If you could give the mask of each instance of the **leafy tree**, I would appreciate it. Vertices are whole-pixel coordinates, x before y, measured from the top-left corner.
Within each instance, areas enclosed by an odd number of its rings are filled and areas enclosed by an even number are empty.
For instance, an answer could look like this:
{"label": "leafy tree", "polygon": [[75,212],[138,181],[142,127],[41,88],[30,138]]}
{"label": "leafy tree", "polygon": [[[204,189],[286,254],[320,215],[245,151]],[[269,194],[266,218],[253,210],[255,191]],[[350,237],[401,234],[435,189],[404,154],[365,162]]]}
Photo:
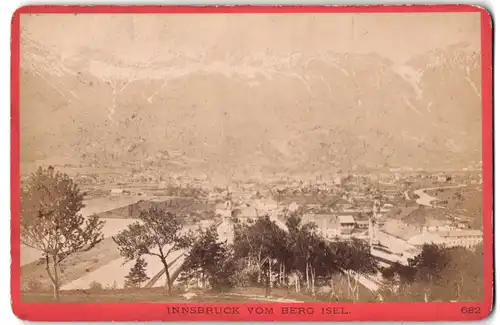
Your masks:
{"label": "leafy tree", "polygon": [[431,282],[432,288],[432,295],[434,299],[438,299],[444,301],[456,300],[457,301],[477,301],[482,299],[483,295],[483,266],[482,245],[473,250],[470,250],[463,247],[441,248],[441,255],[446,256],[446,263],[443,268],[439,270],[439,277],[434,277]]}
{"label": "leafy tree", "polygon": [[483,283],[484,279],[484,263],[483,246],[479,245],[472,250],[467,250],[465,254],[461,254],[461,252],[457,250],[452,255],[452,260],[458,258],[455,268],[450,267],[451,273],[455,275],[456,293],[456,300],[461,301],[480,301],[484,296],[484,287]]}
{"label": "leafy tree", "polygon": [[331,244],[332,253],[336,262],[336,269],[347,275],[349,294],[353,301],[359,300],[359,283],[362,275],[373,274],[377,272],[377,264],[370,252],[370,248],[368,244],[358,239],[353,239],[345,241],[337,242]]}
{"label": "leafy tree", "polygon": [[472,250],[461,247],[448,248],[443,246],[433,245],[424,245],[421,254],[411,261],[409,266],[394,266],[384,271],[383,275],[387,278],[394,280],[396,273],[400,283],[398,290],[386,290],[383,294],[385,301],[449,301],[453,300],[460,301],[477,301],[483,298],[483,258],[481,245]]}
{"label": "leafy tree", "polygon": [[325,240],[318,235],[316,223],[310,222],[303,222],[299,214],[296,213],[289,216],[286,221],[286,225],[288,229],[287,244],[290,251],[288,255],[287,265],[289,270],[301,272],[305,275],[306,283],[306,287],[312,290],[312,293],[315,294],[315,280],[318,276],[322,277],[333,274],[336,269],[333,252]]}
{"label": "leafy tree", "polygon": [[285,224],[287,228],[290,233],[295,233],[299,231],[302,220],[301,219],[300,214],[292,214],[286,219]]}
{"label": "leafy tree", "polygon": [[[267,216],[260,218],[254,222],[238,224],[235,228],[234,244],[235,257],[246,259],[246,267],[256,267],[258,270],[258,277],[257,282],[262,284],[262,276],[265,277],[267,293],[272,283],[271,281],[273,270],[277,263],[284,260],[284,256],[287,252],[286,239],[286,232]],[[267,269],[264,270],[265,265]]]}
{"label": "leafy tree", "polygon": [[78,187],[68,175],[55,171],[53,167],[44,168],[40,167],[37,171],[32,174],[24,185],[21,191],[21,212],[20,219],[21,243],[27,246],[41,251],[45,262],[45,269],[52,283],[54,299],[59,299],[59,291],[61,283],[60,275],[62,262],[68,257],[78,252],[90,250],[103,239],[102,230],[104,223],[95,216],[84,218],[79,212],[84,207],[83,196]]}
{"label": "leafy tree", "polygon": [[415,279],[416,273],[416,269],[409,266],[403,265],[399,263],[394,263],[396,264],[389,266],[391,267],[385,268],[382,272],[382,276],[386,279],[391,280],[389,281],[394,281],[398,279],[403,283],[412,283]]}
{"label": "leafy tree", "polygon": [[446,267],[450,260],[449,251],[445,248],[441,246],[434,244],[427,244],[423,246],[422,251],[418,256],[413,259],[409,260],[409,266],[417,268],[417,279],[432,282],[442,277],[442,272]]}
{"label": "leafy tree", "polygon": [[302,225],[298,224],[296,229],[293,228],[289,229],[288,243],[292,253],[293,259],[292,269],[304,271],[306,280],[306,286],[314,292],[315,268],[310,264],[316,259],[316,255],[321,244],[319,237],[316,233],[316,224],[304,224]]}
{"label": "leafy tree", "polygon": [[136,222],[112,238],[117,245],[121,255],[129,261],[136,259],[144,255],[150,255],[158,257],[163,265],[166,276],[166,286],[170,295],[172,284],[168,263],[168,258],[172,252],[188,248],[193,240],[193,236],[191,233],[183,234],[182,231],[183,225],[181,219],[171,213],[151,205],[148,210],[141,211],[139,218],[141,222]]}
{"label": "leafy tree", "polygon": [[232,286],[232,278],[236,272],[236,267],[233,253],[227,242],[220,242],[216,227],[212,226],[206,230],[201,230],[197,240],[193,245],[186,259],[182,270],[184,278],[191,278],[196,277],[203,283],[209,283],[211,288],[220,290]]}
{"label": "leafy tree", "polygon": [[136,262],[132,268],[131,269],[129,273],[125,278],[126,278],[125,284],[125,288],[136,288],[140,287],[143,283],[150,279],[149,278],[146,273],[147,262],[142,258],[137,258]]}
{"label": "leafy tree", "polygon": [[316,278],[332,277],[332,292],[334,292],[333,283],[333,278],[343,277],[347,276],[347,283],[350,289],[349,295],[352,299],[356,299],[359,295],[359,280],[362,275],[371,274],[377,272],[377,264],[370,252],[369,245],[361,240],[356,239],[327,243],[317,232],[317,227],[315,223],[311,222],[304,223],[299,213],[293,213],[286,219],[286,224],[288,232],[286,245],[289,249],[287,266],[290,271],[299,272],[304,275],[306,282],[306,286],[315,295],[315,282]]}
{"label": "leafy tree", "polygon": [[399,283],[388,283],[383,286],[379,289],[379,293],[381,297],[383,302],[425,302],[427,290],[427,288],[425,284],[421,282]]}

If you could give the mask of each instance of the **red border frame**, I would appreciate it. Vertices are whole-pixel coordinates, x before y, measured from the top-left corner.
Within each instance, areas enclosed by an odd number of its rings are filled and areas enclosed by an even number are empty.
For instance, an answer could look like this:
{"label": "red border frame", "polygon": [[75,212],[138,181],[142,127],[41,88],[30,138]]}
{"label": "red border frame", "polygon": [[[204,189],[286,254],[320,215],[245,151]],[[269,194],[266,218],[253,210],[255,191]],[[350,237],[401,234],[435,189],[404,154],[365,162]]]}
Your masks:
{"label": "red border frame", "polygon": [[[197,6],[57,6],[27,6],[19,8],[13,15],[12,23],[11,56],[11,241],[12,258],[11,273],[11,284],[12,306],[14,313],[23,320],[42,321],[151,321],[155,320],[174,321],[212,321],[216,320],[233,321],[243,320],[266,321],[329,321],[333,320],[344,321],[360,320],[399,321],[476,320],[485,318],[492,312],[493,294],[493,173],[492,70],[492,21],[489,12],[484,8],[468,5],[442,5],[368,6],[210,6],[203,7]],[[484,264],[484,301],[472,303],[335,303],[333,307],[344,307],[350,314],[330,315],[319,314],[319,308],[333,305],[329,303],[300,303],[301,307],[314,307],[316,312],[312,315],[293,315],[280,313],[280,308],[297,304],[283,303],[264,304],[275,309],[273,315],[251,315],[246,308],[262,306],[258,303],[230,304],[230,306],[240,307],[240,315],[221,315],[193,314],[189,315],[167,314],[165,304],[143,303],[76,304],[25,303],[20,300],[20,240],[19,217],[20,168],[19,89],[20,55],[20,15],[34,13],[197,13],[231,13],[235,14],[250,13],[413,13],[416,12],[476,12],[481,14],[482,62],[483,148]],[[477,314],[463,314],[460,309],[464,307],[480,307],[481,312]],[[180,305],[185,306],[229,306],[225,304],[168,304],[168,306]]]}

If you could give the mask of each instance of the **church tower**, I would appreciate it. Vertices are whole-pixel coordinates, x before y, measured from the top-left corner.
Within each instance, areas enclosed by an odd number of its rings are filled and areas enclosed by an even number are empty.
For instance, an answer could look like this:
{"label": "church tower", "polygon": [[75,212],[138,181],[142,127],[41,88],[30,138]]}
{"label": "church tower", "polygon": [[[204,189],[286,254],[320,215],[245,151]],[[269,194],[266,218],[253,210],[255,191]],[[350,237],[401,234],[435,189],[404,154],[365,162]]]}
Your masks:
{"label": "church tower", "polygon": [[379,233],[380,228],[382,227],[384,223],[383,220],[382,216],[380,212],[380,201],[378,200],[374,200],[372,215],[370,219],[369,226],[369,238],[370,248],[371,246],[380,244]]}

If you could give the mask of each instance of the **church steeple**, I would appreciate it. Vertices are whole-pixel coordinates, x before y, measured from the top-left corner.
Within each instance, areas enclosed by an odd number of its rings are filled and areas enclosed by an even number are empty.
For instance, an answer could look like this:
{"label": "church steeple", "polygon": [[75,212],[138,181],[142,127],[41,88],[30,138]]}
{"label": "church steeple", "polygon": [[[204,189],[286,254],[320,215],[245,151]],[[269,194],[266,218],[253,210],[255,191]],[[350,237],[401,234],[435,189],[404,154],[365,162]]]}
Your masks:
{"label": "church steeple", "polygon": [[370,246],[371,248],[373,244],[378,244],[379,242],[379,230],[380,228],[383,224],[381,213],[380,214],[381,205],[379,200],[374,200],[373,207],[373,211],[369,224],[369,236]]}

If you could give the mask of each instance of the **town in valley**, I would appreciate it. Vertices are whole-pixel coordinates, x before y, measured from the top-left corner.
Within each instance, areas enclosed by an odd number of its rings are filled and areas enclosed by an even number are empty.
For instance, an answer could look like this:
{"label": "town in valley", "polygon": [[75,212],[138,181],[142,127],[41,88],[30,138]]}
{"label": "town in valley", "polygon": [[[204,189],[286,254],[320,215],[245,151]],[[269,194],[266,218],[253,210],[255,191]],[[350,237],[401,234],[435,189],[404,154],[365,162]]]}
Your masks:
{"label": "town in valley", "polygon": [[[475,13],[367,14],[287,15],[186,15],[182,14],[134,15],[89,14],[21,15],[20,24],[20,250],[13,246],[13,254],[20,254],[21,300],[27,302],[99,303],[140,302],[177,303],[292,302],[482,302],[484,295],[483,223],[491,208],[483,205],[487,180],[483,179],[483,160],[481,76],[481,16]],[[348,313],[331,307],[324,314]]]}
{"label": "town in valley", "polygon": [[[161,170],[125,175],[85,173],[79,168],[65,166],[52,167],[69,173],[85,194],[84,207],[81,212],[84,217],[94,215],[104,222],[103,240],[88,252],[77,253],[65,262],[61,291],[69,296],[83,294],[91,299],[104,296],[109,299],[128,292],[126,278],[135,262],[121,256],[112,238],[139,219],[140,212],[155,207],[182,217],[183,228],[195,231],[215,229],[216,241],[243,246],[237,249],[245,250],[248,243],[242,242],[240,232],[256,226],[263,220],[274,226],[286,236],[289,231],[289,218],[298,217],[301,223],[315,225],[314,233],[325,246],[358,241],[363,259],[370,259],[374,268],[363,275],[363,266],[354,264],[352,270],[336,268],[336,261],[316,278],[307,280],[299,270],[287,271],[282,269],[279,251],[273,252],[269,259],[269,269],[259,270],[249,267],[247,278],[237,280],[228,288],[227,299],[254,299],[258,301],[348,301],[362,299],[378,301],[386,290],[405,281],[394,277],[401,268],[412,274],[411,262],[422,255],[424,247],[448,250],[468,251],[475,260],[466,266],[481,274],[482,255],[474,256],[482,246],[482,183],[481,170],[472,167],[457,171],[430,172],[416,171],[388,171],[384,173],[315,175],[308,178],[294,179],[284,175],[253,181],[236,181],[231,184],[214,184],[202,177],[190,179],[186,176],[162,175]],[[194,301],[211,288],[210,283],[183,277],[184,262],[190,253],[189,247],[172,253],[167,260],[172,283],[179,301]],[[22,277],[26,299],[36,295],[29,290],[49,289],[47,295],[51,296],[51,284],[45,273],[44,261],[37,250],[25,246],[21,249]],[[157,256],[144,255],[147,280],[139,285],[150,296],[165,289],[165,273]],[[432,294],[415,287],[412,299],[431,299]],[[473,282],[479,296],[482,285],[479,278]],[[310,266],[313,270],[316,262],[321,269],[325,261],[314,261]],[[315,259],[328,258],[321,249]],[[232,247],[232,258],[244,259],[249,257],[238,257]],[[236,276],[244,270],[235,270],[233,274],[223,276]],[[226,294],[224,290],[216,295],[223,298]],[[348,284],[348,277],[358,284]]]}

